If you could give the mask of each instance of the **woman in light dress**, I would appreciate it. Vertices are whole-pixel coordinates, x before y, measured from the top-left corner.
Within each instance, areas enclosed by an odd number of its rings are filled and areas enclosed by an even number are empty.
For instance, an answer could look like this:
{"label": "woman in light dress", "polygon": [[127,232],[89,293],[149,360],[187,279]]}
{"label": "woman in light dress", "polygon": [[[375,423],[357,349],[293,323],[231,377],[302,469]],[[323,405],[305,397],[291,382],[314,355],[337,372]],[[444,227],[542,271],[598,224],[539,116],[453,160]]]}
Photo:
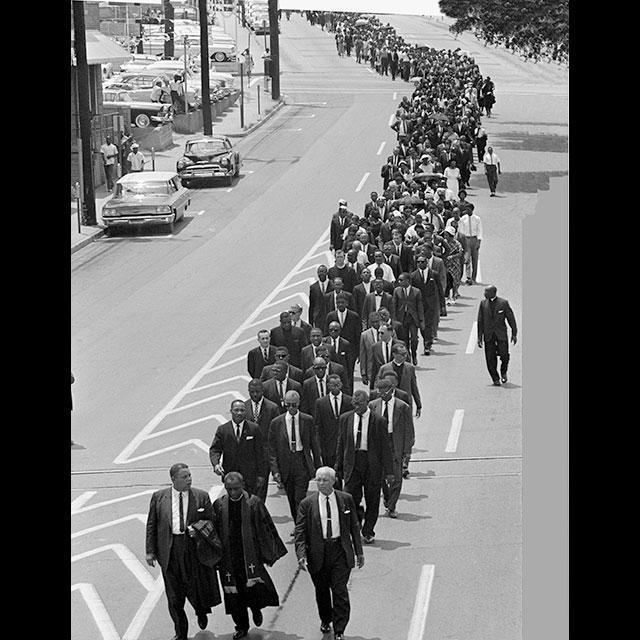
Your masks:
{"label": "woman in light dress", "polygon": [[453,192],[455,198],[457,198],[458,194],[459,187],[460,171],[456,166],[456,161],[452,158],[449,163],[449,166],[445,168],[444,172],[444,176],[446,180],[447,188]]}

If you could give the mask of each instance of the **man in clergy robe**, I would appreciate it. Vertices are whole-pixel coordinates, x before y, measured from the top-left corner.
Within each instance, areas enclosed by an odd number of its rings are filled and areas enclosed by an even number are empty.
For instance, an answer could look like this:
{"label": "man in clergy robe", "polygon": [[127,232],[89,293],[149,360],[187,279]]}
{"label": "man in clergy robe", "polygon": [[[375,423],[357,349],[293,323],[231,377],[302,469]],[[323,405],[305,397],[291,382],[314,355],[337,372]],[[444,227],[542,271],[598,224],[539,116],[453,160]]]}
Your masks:
{"label": "man in clergy robe", "polygon": [[280,558],[286,555],[287,551],[263,502],[256,496],[248,494],[243,488],[243,478],[239,472],[230,472],[225,477],[224,484],[226,492],[213,503],[214,525],[222,544],[222,556],[218,567],[220,582],[223,588],[225,613],[232,616],[236,630],[232,637],[236,640],[247,637],[249,628],[248,610],[251,610],[254,624],[259,627],[263,621],[262,607],[279,606],[279,598],[274,585],[264,565],[271,566]]}

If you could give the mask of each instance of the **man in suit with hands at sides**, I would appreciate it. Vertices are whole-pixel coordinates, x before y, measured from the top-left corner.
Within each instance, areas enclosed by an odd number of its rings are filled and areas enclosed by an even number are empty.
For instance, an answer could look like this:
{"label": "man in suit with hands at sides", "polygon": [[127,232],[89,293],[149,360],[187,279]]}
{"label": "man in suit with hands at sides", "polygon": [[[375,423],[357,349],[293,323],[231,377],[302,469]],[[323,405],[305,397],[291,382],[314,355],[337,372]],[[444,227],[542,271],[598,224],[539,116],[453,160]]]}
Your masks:
{"label": "man in suit with hands at sides", "polygon": [[266,469],[264,482],[256,490],[256,494],[264,503],[266,501],[268,486],[269,460],[268,462],[268,434],[269,426],[272,420],[279,415],[279,410],[278,405],[264,396],[264,386],[261,380],[254,378],[248,384],[249,399],[245,400],[246,414],[250,422],[256,423],[260,429],[263,451],[263,458],[264,468]]}
{"label": "man in suit with hands at sides", "polygon": [[[153,568],[157,560],[161,568],[168,604],[169,612],[174,624],[175,632],[174,640],[188,640],[188,620],[184,610],[185,600],[189,601],[195,610],[200,630],[207,627],[207,614],[211,612],[211,608],[222,602],[214,567],[221,559],[221,543],[213,528],[213,513],[211,501],[206,491],[191,487],[192,480],[188,464],[176,463],[169,470],[172,486],[155,492],[151,498],[146,528],[146,563]],[[211,530],[206,539],[202,533],[206,529]]]}
{"label": "man in suit with hands at sides", "polygon": [[[494,385],[497,386],[508,381],[507,377],[508,365],[510,357],[509,352],[509,342],[506,323],[511,327],[511,342],[515,345],[517,341],[517,327],[514,314],[507,300],[497,297],[497,288],[492,285],[485,288],[484,297],[479,306],[477,323],[478,345],[481,349],[484,343],[486,364]],[[497,364],[498,357],[500,357],[501,364],[500,369],[500,377],[498,377]]]}
{"label": "man in suit with hands at sides", "polygon": [[285,395],[286,412],[273,420],[269,428],[269,458],[272,474],[277,484],[283,484],[286,492],[292,518],[295,523],[299,504],[306,495],[310,479],[314,477],[316,468],[321,466],[321,456],[314,428],[312,417],[299,411],[300,395],[297,391],[288,391]]}
{"label": "man in suit with hands at sides", "polygon": [[302,570],[308,571],[315,588],[316,602],[321,623],[320,627],[321,633],[329,633],[333,624],[334,640],[344,640],[344,632],[350,617],[350,604],[347,585],[351,571],[356,564],[361,569],[364,565],[364,555],[354,500],[350,494],[334,489],[336,474],[333,468],[325,466],[317,469],[315,478],[318,490],[305,498],[299,505],[295,531],[295,547],[299,565]]}
{"label": "man in suit with hands at sides", "polygon": [[[359,389],[354,392],[352,399],[354,411],[341,416],[339,426],[340,430],[336,454],[335,470],[344,483],[344,490],[354,498],[359,522],[363,523],[362,530],[364,544],[373,544],[375,536],[374,528],[378,518],[382,475],[390,486],[394,481],[391,453],[388,442],[387,425],[385,420],[370,410],[368,392]],[[366,510],[360,505],[364,494]]]}
{"label": "man in suit with hands at sides", "polygon": [[[306,371],[312,366],[314,359],[321,356],[318,350],[323,344],[323,332],[321,328],[317,327],[313,327],[310,332],[310,344],[304,347],[301,352],[302,360],[302,364],[301,368],[303,373],[303,382],[305,378],[304,376]],[[325,345],[329,348],[330,355],[333,355],[333,346],[329,345]]]}
{"label": "man in suit with hands at sides", "polygon": [[210,459],[214,472],[224,480],[225,475],[232,471],[241,472],[245,483],[244,487],[248,493],[256,495],[263,485],[267,483],[268,469],[264,455],[264,447],[260,427],[254,422],[250,422],[246,419],[247,409],[243,400],[234,400],[230,407],[231,421],[218,426],[209,451]]}
{"label": "man in suit with hands at sides", "polygon": [[328,267],[325,265],[320,265],[317,269],[318,280],[310,285],[309,294],[309,322],[312,326],[322,328],[324,327],[326,314],[326,306],[325,295],[333,291],[333,284],[328,277]]}
{"label": "man in suit with hands at sides", "polygon": [[258,376],[263,382],[269,380],[273,375],[272,371],[276,363],[284,363],[286,370],[286,377],[292,379],[302,385],[303,379],[303,373],[301,369],[290,364],[290,356],[287,347],[280,346],[275,348],[275,360],[273,364],[270,364],[264,367],[260,375]]}
{"label": "man in suit with hands at sides", "polygon": [[270,331],[262,328],[257,335],[259,346],[249,351],[247,355],[247,369],[251,378],[259,378],[264,368],[275,363],[275,358],[276,348],[270,344]]}
{"label": "man in suit with hands at sides", "polygon": [[293,391],[302,392],[302,385],[286,375],[287,372],[286,363],[282,362],[276,362],[273,366],[273,376],[263,383],[263,390],[264,396],[273,402],[277,405],[281,414],[286,411],[285,402],[285,394],[289,391]]}

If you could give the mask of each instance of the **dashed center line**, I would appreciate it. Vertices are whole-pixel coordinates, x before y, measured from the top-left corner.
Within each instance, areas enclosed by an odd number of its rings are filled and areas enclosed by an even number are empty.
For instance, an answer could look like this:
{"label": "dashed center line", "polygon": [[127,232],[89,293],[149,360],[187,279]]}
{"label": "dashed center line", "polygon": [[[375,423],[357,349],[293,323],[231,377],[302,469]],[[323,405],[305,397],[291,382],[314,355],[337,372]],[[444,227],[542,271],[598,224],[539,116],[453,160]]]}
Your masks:
{"label": "dashed center line", "polygon": [[457,409],[454,414],[445,450],[445,452],[450,453],[456,452],[464,416],[464,409]]}
{"label": "dashed center line", "polygon": [[407,640],[422,640],[425,628],[434,574],[435,565],[423,565],[420,578],[413,611],[410,628],[407,636]]}
{"label": "dashed center line", "polygon": [[355,190],[355,192],[359,192],[362,188],[363,186],[370,174],[369,172],[366,172],[361,180]]}
{"label": "dashed center line", "polygon": [[465,352],[467,354],[472,354],[474,353],[477,341],[477,321],[474,321],[472,325],[470,333]]}
{"label": "dashed center line", "polygon": [[393,95],[392,100],[395,100],[393,101],[397,100],[397,92],[394,92]]}
{"label": "dashed center line", "polygon": [[380,155],[382,151],[386,144],[386,141],[383,141],[380,145],[376,154],[376,155]]}
{"label": "dashed center line", "polygon": [[395,113],[392,113],[389,118],[388,125],[391,126],[395,117]]}

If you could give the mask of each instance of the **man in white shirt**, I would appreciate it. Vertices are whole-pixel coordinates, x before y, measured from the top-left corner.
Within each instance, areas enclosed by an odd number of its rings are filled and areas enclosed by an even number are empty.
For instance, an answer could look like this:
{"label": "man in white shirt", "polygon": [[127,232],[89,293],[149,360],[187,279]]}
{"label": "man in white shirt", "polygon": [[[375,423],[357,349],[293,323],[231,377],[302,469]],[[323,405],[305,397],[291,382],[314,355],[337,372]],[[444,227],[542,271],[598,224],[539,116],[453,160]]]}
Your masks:
{"label": "man in white shirt", "polygon": [[499,157],[494,152],[492,147],[488,147],[487,152],[484,154],[483,161],[485,172],[490,190],[490,197],[494,197],[498,181],[498,176],[501,172],[500,161]]}
{"label": "man in white shirt", "polygon": [[391,266],[384,261],[384,255],[382,251],[379,250],[374,253],[374,263],[371,267],[374,269],[378,267],[383,270],[383,279],[391,283],[395,282],[395,275]]}
{"label": "man in white shirt", "polygon": [[466,208],[458,223],[458,230],[459,236],[464,238],[466,282],[467,285],[472,285],[476,283],[480,244],[482,240],[482,225],[480,217],[473,213],[474,209],[474,204],[468,203]]}
{"label": "man in white shirt", "polygon": [[139,147],[138,143],[133,143],[131,146],[131,150],[127,157],[127,161],[129,162],[130,166],[130,172],[140,172],[144,171],[145,156],[139,151]]}
{"label": "man in white shirt", "polygon": [[113,144],[110,136],[106,136],[106,142],[101,147],[101,154],[102,152],[105,170],[107,186],[107,190],[112,191],[116,174],[116,164],[118,153],[118,148]]}

